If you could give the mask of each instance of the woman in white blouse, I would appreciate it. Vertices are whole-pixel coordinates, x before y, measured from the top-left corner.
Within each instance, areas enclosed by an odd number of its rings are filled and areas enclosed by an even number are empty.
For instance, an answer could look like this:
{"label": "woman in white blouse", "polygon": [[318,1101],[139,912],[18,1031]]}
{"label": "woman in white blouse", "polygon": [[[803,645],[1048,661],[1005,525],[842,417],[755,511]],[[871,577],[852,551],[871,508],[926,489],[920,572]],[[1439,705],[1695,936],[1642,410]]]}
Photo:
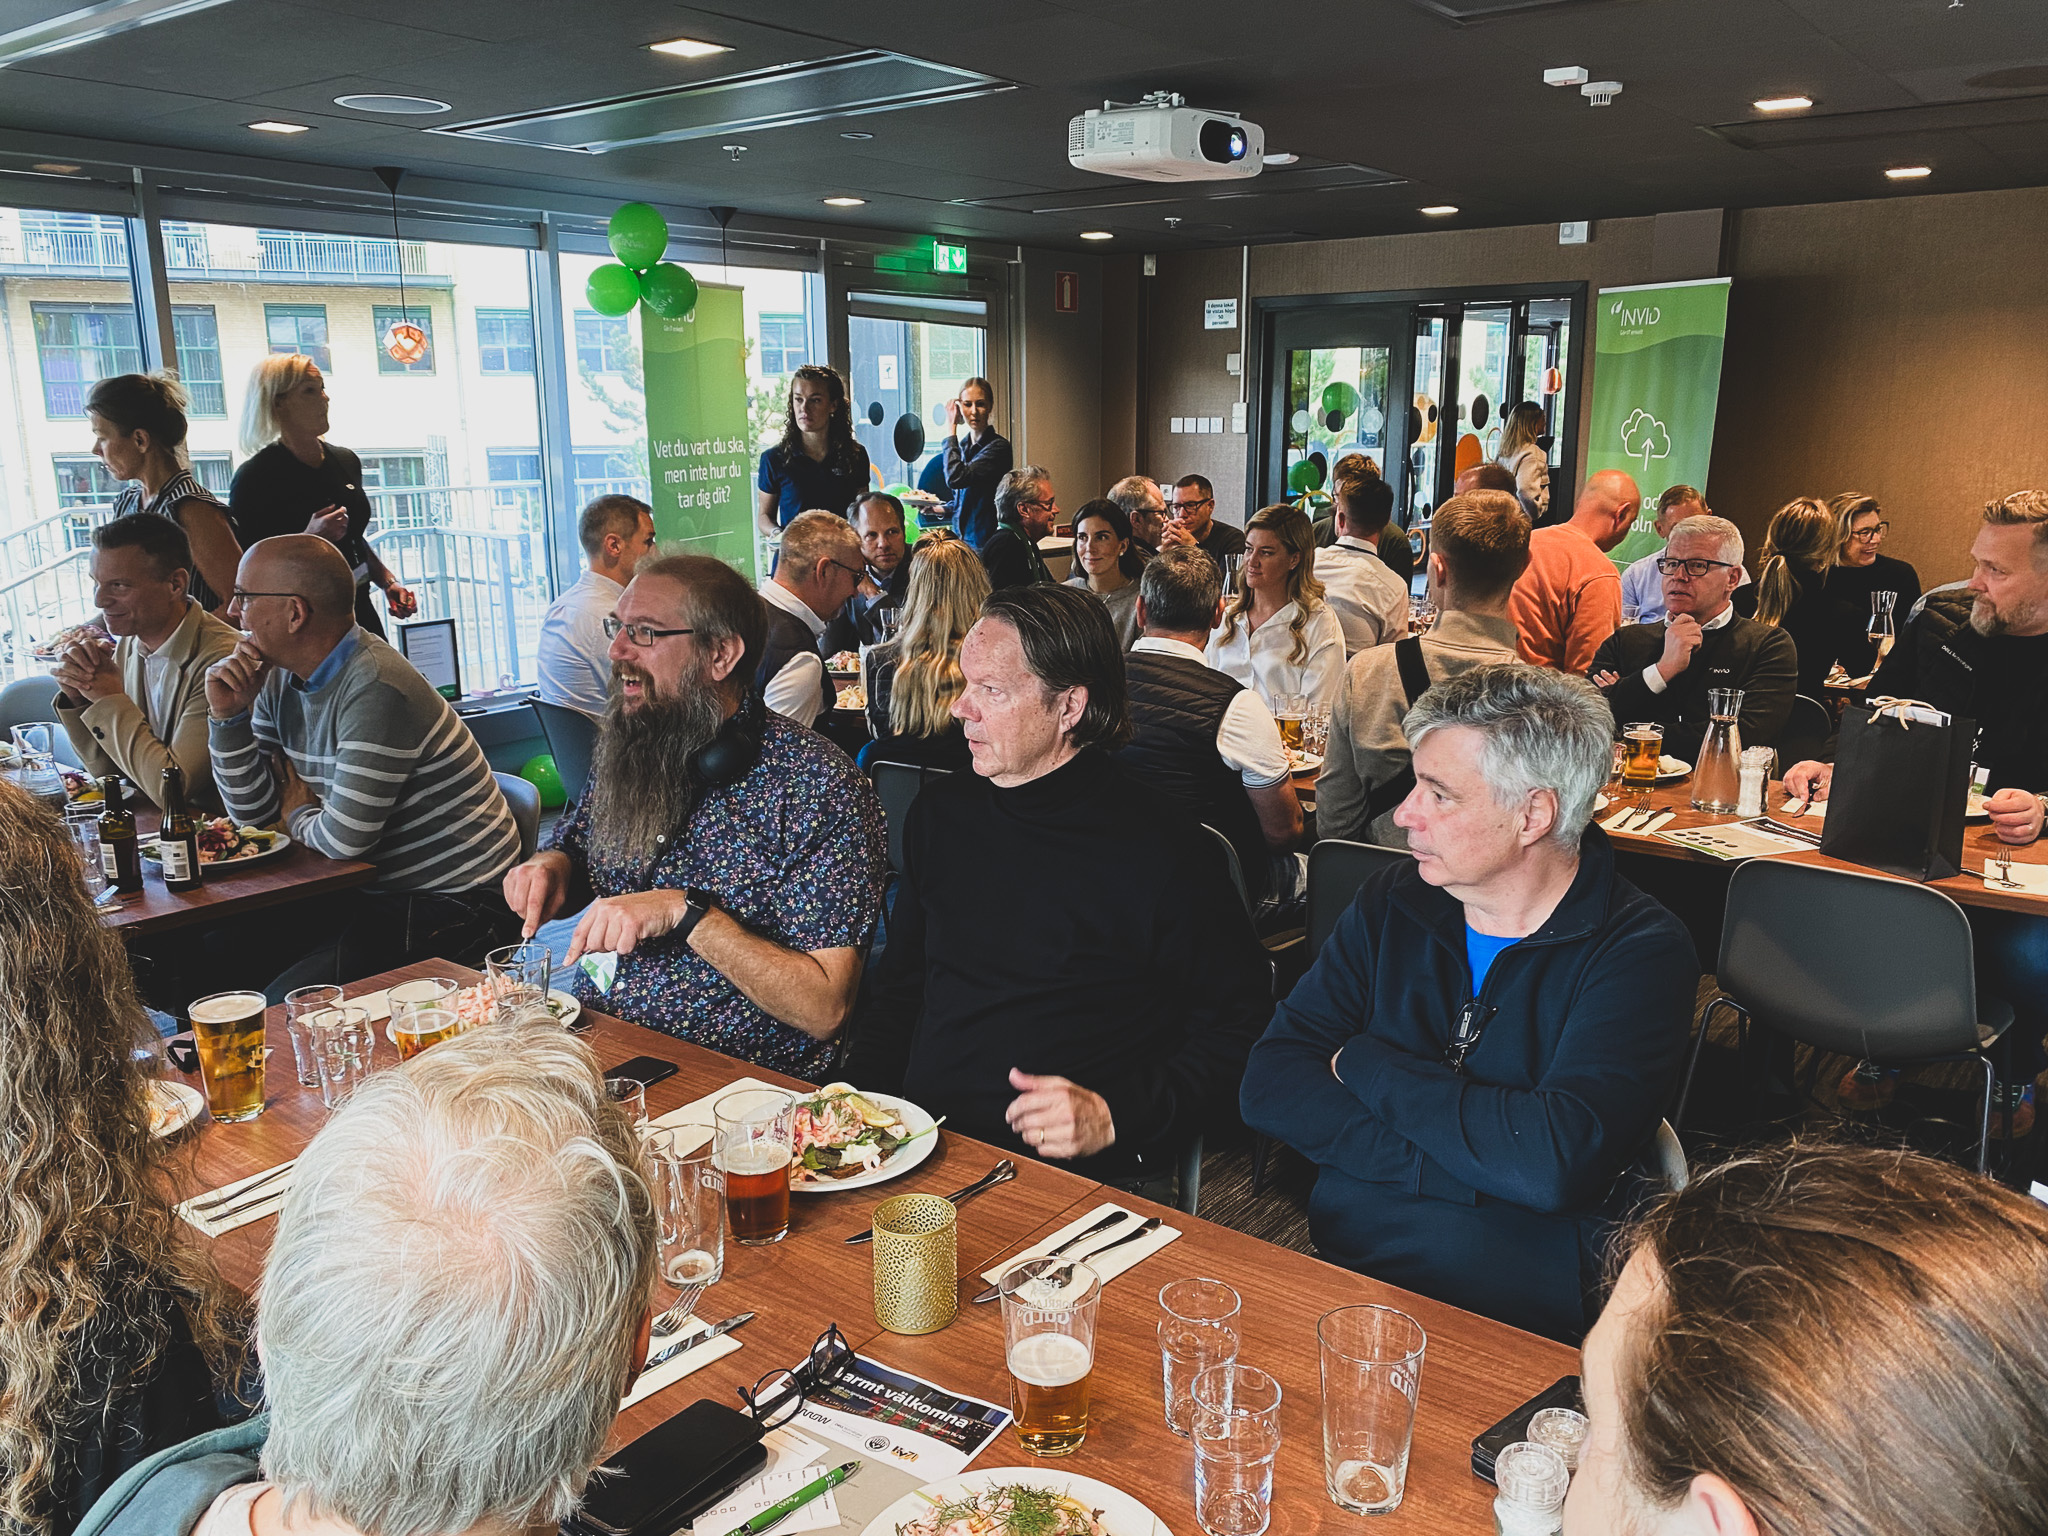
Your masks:
{"label": "woman in white blouse", "polygon": [[1270,707],[1288,695],[1305,696],[1311,704],[1335,705],[1342,691],[1346,661],[1341,625],[1335,612],[1323,599],[1323,587],[1313,572],[1314,532],[1309,516],[1289,504],[1276,504],[1258,511],[1247,524],[1239,591],[1227,603],[1222,624],[1210,636],[1206,653],[1208,664],[1258,692]]}

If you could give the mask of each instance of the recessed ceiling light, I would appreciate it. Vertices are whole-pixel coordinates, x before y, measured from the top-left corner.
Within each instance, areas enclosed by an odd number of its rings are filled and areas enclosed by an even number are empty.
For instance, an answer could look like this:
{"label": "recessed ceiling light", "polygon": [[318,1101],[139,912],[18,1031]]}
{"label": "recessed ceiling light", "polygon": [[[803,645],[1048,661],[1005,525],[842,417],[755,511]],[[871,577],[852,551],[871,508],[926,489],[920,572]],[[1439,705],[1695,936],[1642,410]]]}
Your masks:
{"label": "recessed ceiling light", "polygon": [[1296,153],[1284,152],[1275,153],[1269,152],[1262,156],[1263,164],[1275,166],[1286,166],[1298,163],[1299,157]]}
{"label": "recessed ceiling light", "polygon": [[273,120],[259,120],[244,125],[251,130],[268,133],[288,135],[310,131],[310,126]]}
{"label": "recessed ceiling light", "polygon": [[361,93],[334,97],[334,104],[350,110],[395,115],[430,115],[452,110],[450,104],[436,99],[406,95],[375,93]]}
{"label": "recessed ceiling light", "polygon": [[847,208],[865,205],[866,200],[858,197],[844,196],[836,196],[823,199],[824,203],[829,206]]}
{"label": "recessed ceiling light", "polygon": [[653,51],[688,58],[698,58],[733,51],[729,46],[688,38],[677,38],[647,45]]}
{"label": "recessed ceiling light", "polygon": [[846,131],[839,134],[842,139],[853,141],[866,141],[874,138],[874,133],[863,131]]}
{"label": "recessed ceiling light", "polygon": [[1752,105],[1755,110],[1766,113],[1778,113],[1808,110],[1815,104],[1812,99],[1803,95],[1789,95],[1780,97],[1764,98],[1753,101]]}
{"label": "recessed ceiling light", "polygon": [[1430,205],[1422,208],[1418,211],[1427,216],[1438,217],[1453,215],[1460,211],[1457,205]]}
{"label": "recessed ceiling light", "polygon": [[1108,240],[1113,238],[1113,232],[1100,230],[1081,231],[1079,238],[1092,241]]}
{"label": "recessed ceiling light", "polygon": [[1927,166],[1900,166],[1888,168],[1885,172],[1887,178],[1895,180],[1919,179],[1931,175],[1931,168]]}
{"label": "recessed ceiling light", "polygon": [[56,175],[76,175],[81,169],[80,165],[68,163],[46,162],[37,162],[32,165],[31,169],[40,173]]}

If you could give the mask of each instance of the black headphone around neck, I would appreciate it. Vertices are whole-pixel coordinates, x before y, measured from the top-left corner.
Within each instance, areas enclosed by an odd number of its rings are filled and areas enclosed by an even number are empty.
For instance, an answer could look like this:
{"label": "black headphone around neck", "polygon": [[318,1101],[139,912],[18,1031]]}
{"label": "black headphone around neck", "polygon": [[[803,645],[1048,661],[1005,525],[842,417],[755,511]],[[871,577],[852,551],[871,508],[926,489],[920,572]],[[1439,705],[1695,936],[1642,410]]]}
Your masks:
{"label": "black headphone around neck", "polygon": [[742,780],[757,762],[761,752],[766,712],[764,700],[756,690],[749,688],[737,710],[727,719],[713,738],[690,757],[689,766],[691,777],[701,788],[708,789],[729,785]]}

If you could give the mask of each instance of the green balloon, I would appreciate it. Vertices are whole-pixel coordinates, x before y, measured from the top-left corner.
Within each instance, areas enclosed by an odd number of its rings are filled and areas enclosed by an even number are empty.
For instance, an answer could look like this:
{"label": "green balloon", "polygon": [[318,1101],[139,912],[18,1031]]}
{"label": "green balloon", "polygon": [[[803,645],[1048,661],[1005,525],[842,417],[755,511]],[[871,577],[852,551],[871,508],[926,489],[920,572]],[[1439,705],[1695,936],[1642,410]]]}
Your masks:
{"label": "green balloon", "polygon": [[1324,478],[1322,468],[1310,459],[1303,459],[1294,464],[1288,472],[1287,481],[1290,490],[1298,494],[1304,494],[1320,489]]}
{"label": "green balloon", "polygon": [[553,809],[563,806],[568,798],[552,754],[538,754],[531,758],[522,766],[519,776],[539,789],[542,808]]}
{"label": "green balloon", "polygon": [[623,265],[607,264],[595,269],[586,282],[586,295],[593,309],[607,316],[621,316],[630,312],[641,298],[639,279]]}
{"label": "green balloon", "polygon": [[1353,386],[1343,381],[1334,381],[1326,386],[1320,395],[1323,414],[1334,412],[1347,417],[1356,409],[1359,402],[1357,392]]}
{"label": "green balloon", "polygon": [[698,298],[698,284],[685,267],[670,263],[660,263],[639,276],[639,293],[649,309],[662,318],[676,320],[686,318],[693,310]]}
{"label": "green balloon", "polygon": [[636,271],[643,271],[656,265],[665,253],[670,233],[663,216],[651,205],[635,202],[621,205],[611,217],[607,228],[611,250],[622,264]]}

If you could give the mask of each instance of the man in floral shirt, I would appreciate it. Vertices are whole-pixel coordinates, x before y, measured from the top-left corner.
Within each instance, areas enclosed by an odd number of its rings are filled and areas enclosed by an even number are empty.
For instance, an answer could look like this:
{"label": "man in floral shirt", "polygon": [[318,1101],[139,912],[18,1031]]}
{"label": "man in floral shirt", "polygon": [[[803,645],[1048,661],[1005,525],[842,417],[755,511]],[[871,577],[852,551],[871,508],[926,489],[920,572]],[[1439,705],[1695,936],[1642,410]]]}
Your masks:
{"label": "man in floral shirt", "polygon": [[[529,935],[568,905],[589,900],[567,954],[617,953],[617,978],[603,994],[582,974],[575,985],[583,1000],[604,1011],[771,1069],[813,1078],[825,1069],[833,1040],[851,1009],[882,899],[886,842],[882,811],[869,783],[834,745],[746,697],[767,623],[760,599],[730,565],[699,555],[665,555],[643,561],[608,622],[613,680],[588,791],[554,828],[546,849],[508,874],[504,894]],[[745,742],[758,738],[759,750],[748,764]]]}

